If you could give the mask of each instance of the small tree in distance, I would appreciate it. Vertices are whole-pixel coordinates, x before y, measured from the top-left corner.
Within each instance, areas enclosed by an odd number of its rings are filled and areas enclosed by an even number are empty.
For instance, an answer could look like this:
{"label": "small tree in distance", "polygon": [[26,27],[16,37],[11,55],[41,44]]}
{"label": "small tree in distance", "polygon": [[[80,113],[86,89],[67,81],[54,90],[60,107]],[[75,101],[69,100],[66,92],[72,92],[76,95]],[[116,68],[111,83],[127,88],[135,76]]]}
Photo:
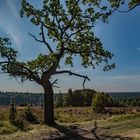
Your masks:
{"label": "small tree in distance", "polygon": [[97,94],[93,97],[92,106],[93,110],[98,113],[103,113],[105,110],[106,105],[108,104],[108,100],[107,96],[103,93],[95,93]]}
{"label": "small tree in distance", "polygon": [[37,58],[31,61],[25,62],[27,63],[18,61],[17,56],[17,52],[13,48],[9,47],[10,43],[7,38],[0,38],[0,53],[2,58],[0,63],[1,67],[1,70],[13,77],[20,77],[22,82],[26,80],[34,81],[43,87],[44,91],[44,123],[49,125],[53,124],[54,120],[53,99],[53,87],[57,80],[51,82],[51,80],[54,75],[67,74],[83,78],[83,88],[86,80],[90,81],[90,79],[85,75],[73,72],[69,70],[61,70],[61,65],[64,61],[66,65],[73,66],[73,60],[76,55],[81,59],[81,65],[85,68],[92,67],[93,69],[98,65],[103,62],[106,64],[103,70],[107,71],[114,68],[115,64],[109,64],[108,60],[112,58],[113,54],[103,48],[100,39],[95,36],[93,29],[95,25],[98,21],[107,22],[109,17],[116,6],[120,1],[113,2],[110,0],[109,2],[111,3],[110,8],[107,8],[108,2],[105,6],[100,0],[67,0],[63,1],[57,0],[43,0],[42,8],[38,9],[34,7],[25,0],[22,0],[22,5],[21,16],[25,15],[30,18],[32,24],[36,26],[40,29],[39,36],[36,36],[30,33],[29,35],[38,42],[39,42],[46,46],[46,49],[49,51],[45,54],[39,54]]}

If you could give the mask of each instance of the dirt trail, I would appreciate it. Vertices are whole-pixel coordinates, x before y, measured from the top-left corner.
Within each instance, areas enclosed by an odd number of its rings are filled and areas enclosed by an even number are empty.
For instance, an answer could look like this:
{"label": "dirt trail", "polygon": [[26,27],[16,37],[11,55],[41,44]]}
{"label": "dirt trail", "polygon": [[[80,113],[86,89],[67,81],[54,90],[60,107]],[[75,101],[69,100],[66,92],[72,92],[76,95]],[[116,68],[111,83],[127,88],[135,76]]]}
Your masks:
{"label": "dirt trail", "polygon": [[97,131],[101,131],[106,128],[100,128],[94,127],[92,124],[87,126],[75,125],[71,125],[66,127],[61,125],[57,125],[53,126],[59,131],[57,131],[47,136],[42,137],[42,139],[40,140],[130,140],[130,138],[123,137],[119,136],[111,136],[99,135],[98,136]]}

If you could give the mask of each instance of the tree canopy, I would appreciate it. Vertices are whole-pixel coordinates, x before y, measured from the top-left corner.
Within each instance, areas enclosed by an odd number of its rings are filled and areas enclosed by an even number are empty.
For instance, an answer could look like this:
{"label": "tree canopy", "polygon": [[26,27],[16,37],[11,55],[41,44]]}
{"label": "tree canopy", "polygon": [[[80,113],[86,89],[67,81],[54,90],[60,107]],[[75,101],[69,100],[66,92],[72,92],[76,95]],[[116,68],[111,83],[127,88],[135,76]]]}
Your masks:
{"label": "tree canopy", "polygon": [[[48,51],[44,54],[39,54],[36,59],[30,61],[24,62],[18,61],[17,56],[17,52],[11,47],[9,47],[10,43],[7,38],[0,38],[0,47],[1,61],[0,63],[2,71],[9,74],[9,76],[20,77],[22,81],[28,80],[37,82],[39,84],[43,87],[45,92],[44,101],[45,112],[47,112],[45,119],[47,115],[48,120],[46,120],[46,123],[51,123],[53,120],[53,91],[52,86],[57,83],[57,78],[55,81],[51,81],[52,76],[60,74],[66,74],[73,75],[79,77],[84,78],[83,84],[83,88],[86,80],[90,80],[88,76],[73,72],[67,69],[63,70],[62,64],[73,66],[73,61],[75,58],[75,56],[79,56],[81,64],[84,68],[92,67],[93,69],[101,63],[103,62],[105,65],[103,69],[105,72],[115,67],[115,64],[110,64],[109,61],[113,56],[113,54],[105,49],[102,44],[99,38],[95,35],[94,30],[95,27],[98,22],[108,23],[108,18],[113,12],[117,11],[120,6],[124,3],[124,0],[106,0],[108,1],[95,0],[44,0],[40,2],[41,7],[36,7],[31,4],[26,0],[22,0],[22,8],[20,13],[22,18],[24,16],[29,17],[32,24],[40,29],[37,36],[29,32],[29,34],[33,39],[45,46]],[[138,0],[131,0],[129,4],[130,9],[131,9],[140,3]]]}

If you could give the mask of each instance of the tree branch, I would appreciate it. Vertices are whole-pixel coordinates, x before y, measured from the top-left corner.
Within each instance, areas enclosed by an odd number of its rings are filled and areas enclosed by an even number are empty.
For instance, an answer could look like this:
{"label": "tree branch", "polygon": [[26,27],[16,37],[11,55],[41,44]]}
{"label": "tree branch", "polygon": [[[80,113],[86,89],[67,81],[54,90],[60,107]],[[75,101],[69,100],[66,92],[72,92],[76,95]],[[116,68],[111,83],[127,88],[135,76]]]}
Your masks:
{"label": "tree branch", "polygon": [[53,83],[52,81],[52,85],[57,84],[58,79],[56,79]]}
{"label": "tree branch", "polygon": [[86,80],[90,81],[90,80],[87,76],[75,73],[68,70],[63,70],[65,71],[56,71],[55,75],[56,74],[61,74],[66,73],[70,75],[73,75],[79,77],[84,78],[83,85],[84,90],[85,88],[85,84]]}
{"label": "tree branch", "polygon": [[[76,14],[73,16],[72,16],[69,22],[65,28],[64,26],[64,31],[62,33],[62,37],[63,35],[69,27],[72,21],[75,19],[76,15]],[[74,6],[73,5],[73,10],[75,8],[76,4],[79,4],[77,3],[81,0],[77,0]]]}
{"label": "tree branch", "polygon": [[41,81],[40,76],[39,78],[38,74],[36,74],[33,72],[28,68],[23,65],[21,65],[17,63],[17,65],[18,65],[22,68],[28,71],[27,75],[26,73],[28,79],[29,77],[31,81],[31,79],[35,80],[38,84],[42,83],[39,81]]}
{"label": "tree branch", "polygon": [[132,10],[136,7],[140,5],[140,2],[138,2],[138,3],[130,8],[131,9],[125,10],[121,10],[117,9],[115,10],[121,13],[126,13]]}
{"label": "tree branch", "polygon": [[59,86],[53,85],[53,87],[57,88],[61,88]]}
{"label": "tree branch", "polygon": [[44,34],[43,27],[41,25],[41,30],[42,38],[43,40],[36,39],[38,38],[34,35],[30,33],[28,34],[35,39],[37,41],[41,43],[44,43],[48,48],[51,53],[53,53],[53,52],[49,44],[46,42]]}
{"label": "tree branch", "polygon": [[61,36],[60,34],[62,40],[62,30],[64,29],[62,29],[58,18],[56,14],[56,19],[58,26],[59,30],[60,28]]}
{"label": "tree branch", "polygon": [[27,33],[37,41],[43,43],[43,41],[36,38],[36,36],[30,33]]}
{"label": "tree branch", "polygon": [[[1,65],[3,66],[1,67],[5,67],[5,69],[8,71],[6,72],[14,75],[17,75],[26,76],[28,80],[29,78],[31,80],[32,79],[36,81],[36,82],[40,84],[40,79],[38,75],[36,74],[35,76],[34,73],[32,71],[23,65],[17,62],[3,61],[1,61],[0,64]],[[15,65],[15,67],[18,66],[16,67],[20,67],[20,69],[24,69],[28,72],[17,70],[10,70],[6,67],[4,66],[3,65],[3,64],[8,64],[6,65],[10,64],[10,63]]]}
{"label": "tree branch", "polygon": [[57,84],[58,79],[55,80],[55,81],[51,83],[52,86],[56,88],[60,88],[61,87],[54,85]]}
{"label": "tree branch", "polygon": [[70,34],[66,40],[66,41],[63,42],[65,43],[73,36],[77,34],[87,28],[91,28],[95,26],[93,25],[91,26],[87,26],[80,29]]}
{"label": "tree branch", "polygon": [[53,53],[53,51],[50,46],[46,41],[44,33],[44,27],[43,29],[44,24],[41,24],[41,36],[42,34],[43,43],[45,43],[45,44],[48,48],[51,53]]}
{"label": "tree branch", "polygon": [[2,61],[1,63],[0,61],[0,65],[4,64],[8,64],[10,62],[8,61]]}

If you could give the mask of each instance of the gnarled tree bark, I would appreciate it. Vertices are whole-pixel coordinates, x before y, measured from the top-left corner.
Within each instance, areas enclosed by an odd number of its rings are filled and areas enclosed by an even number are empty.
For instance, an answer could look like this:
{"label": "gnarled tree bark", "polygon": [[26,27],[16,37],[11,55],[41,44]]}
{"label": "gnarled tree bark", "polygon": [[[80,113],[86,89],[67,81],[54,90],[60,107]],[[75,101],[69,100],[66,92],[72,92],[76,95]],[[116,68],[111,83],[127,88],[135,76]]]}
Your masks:
{"label": "gnarled tree bark", "polygon": [[54,116],[53,101],[53,90],[51,82],[48,80],[49,81],[45,82],[45,85],[43,82],[44,94],[44,123],[48,125],[52,125],[54,122]]}

